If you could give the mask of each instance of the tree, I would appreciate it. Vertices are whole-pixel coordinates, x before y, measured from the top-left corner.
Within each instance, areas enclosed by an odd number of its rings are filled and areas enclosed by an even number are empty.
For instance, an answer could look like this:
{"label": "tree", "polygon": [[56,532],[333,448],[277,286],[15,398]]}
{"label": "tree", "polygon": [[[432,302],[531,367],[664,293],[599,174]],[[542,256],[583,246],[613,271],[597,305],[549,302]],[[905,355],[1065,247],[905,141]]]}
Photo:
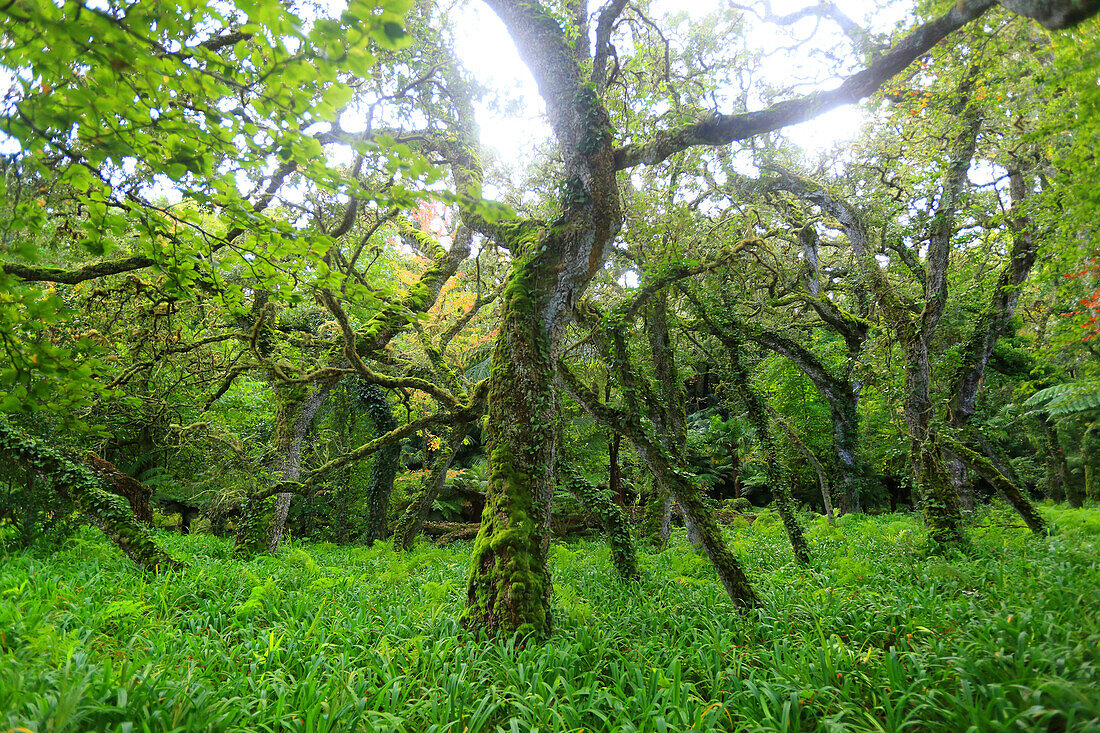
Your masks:
{"label": "tree", "polygon": [[[482,165],[473,110],[474,89],[452,57],[432,4],[356,1],[337,17],[303,18],[272,2],[243,8],[210,3],[154,12],[116,2],[106,6],[10,4],[2,12],[13,21],[0,61],[17,73],[17,93],[3,115],[3,130],[22,150],[8,161],[3,200],[11,214],[5,242],[25,242],[3,267],[3,287],[17,294],[0,305],[0,333],[9,352],[7,410],[33,398],[42,403],[63,379],[75,401],[105,394],[93,342],[55,343],[49,328],[61,301],[34,289],[41,282],[69,285],[148,269],[172,300],[217,302],[220,316],[202,337],[235,340],[243,346],[240,364],[225,365],[213,403],[246,371],[261,376],[276,392],[274,477],[247,492],[239,525],[242,547],[260,549],[277,540],[288,494],[308,494],[332,473],[427,428],[468,424],[487,410],[490,487],[470,571],[465,626],[493,633],[549,631],[548,520],[556,482],[558,385],[630,440],[649,469],[667,484],[697,528],[732,600],[748,607],[759,602],[689,480],[679,474],[666,446],[681,445],[675,425],[666,443],[639,429],[638,418],[599,402],[561,359],[568,325],[623,226],[620,174],[775,131],[869,95],[936,44],[994,7],[992,0],[963,1],[876,53],[835,88],[728,114],[700,110],[709,88],[686,85],[669,116],[652,110],[642,92],[660,75],[670,90],[671,61],[627,78],[618,71],[644,67],[655,47],[615,44],[631,28],[653,22],[626,0],[611,0],[590,18],[586,2],[569,2],[557,9],[527,0],[489,0],[534,77],[548,113],[561,163],[548,166],[562,183],[552,215],[511,218],[481,198]],[[511,273],[499,298],[501,319],[489,379],[457,390],[439,370],[426,376],[387,349],[429,311],[445,284],[466,262],[476,243],[507,250]],[[429,398],[434,408],[303,473],[295,457],[324,390],[351,373],[380,389],[415,391]],[[360,259],[386,228],[425,256],[424,269],[403,289],[370,282]],[[428,197],[444,200],[459,223],[449,241],[403,219]],[[64,230],[64,247],[83,246],[91,261],[44,266],[34,260],[49,249],[37,234],[61,230],[75,209],[77,231]],[[315,302],[327,326],[290,334],[279,329],[280,312]],[[1091,11],[1091,4],[1049,3],[1027,11],[1053,24],[1071,23]],[[353,103],[365,112],[366,131],[346,131],[342,113]],[[151,200],[157,184],[190,202],[186,206]],[[951,184],[967,151],[967,135],[960,135]],[[336,165],[325,152],[340,146],[351,164]],[[955,207],[949,200],[938,222],[948,232]],[[43,186],[65,202],[51,208],[39,194]],[[666,286],[654,280],[639,306]]]}

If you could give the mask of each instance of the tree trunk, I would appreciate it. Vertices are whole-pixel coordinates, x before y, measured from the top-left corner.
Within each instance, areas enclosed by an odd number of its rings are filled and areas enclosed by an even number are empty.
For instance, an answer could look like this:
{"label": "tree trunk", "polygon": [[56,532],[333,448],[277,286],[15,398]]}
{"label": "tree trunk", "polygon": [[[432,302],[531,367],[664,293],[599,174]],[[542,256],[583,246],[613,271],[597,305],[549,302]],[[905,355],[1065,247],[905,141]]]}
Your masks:
{"label": "tree trunk", "polygon": [[781,517],[795,556],[799,562],[806,564],[810,562],[810,554],[801,525],[794,511],[793,502],[782,469],[768,423],[768,417],[764,401],[752,387],[741,358],[741,341],[732,334],[722,339],[729,357],[734,386],[747,410],[749,419],[765,456],[766,471],[776,507]]}
{"label": "tree trunk", "polygon": [[635,548],[625,513],[613,500],[611,496],[590,483],[575,469],[559,461],[556,470],[559,480],[566,489],[581,501],[587,509],[598,516],[605,530],[611,550],[613,563],[622,578],[627,581],[639,579],[639,575]]}
{"label": "tree trunk", "polygon": [[128,557],[144,570],[155,573],[181,565],[157,546],[148,530],[138,523],[127,501],[123,498],[106,490],[102,480],[85,465],[74,462],[58,451],[27,435],[10,424],[4,415],[0,415],[0,450],[7,458],[40,478],[51,481],[58,491],[67,498]]}
{"label": "tree trunk", "polygon": [[1035,534],[1043,534],[1046,530],[1045,522],[1032,503],[1023,496],[1016,483],[1010,480],[994,462],[982,454],[952,440],[947,440],[948,446],[945,450],[956,456],[990,481],[1002,496],[1017,512]]}
{"label": "tree trunk", "polygon": [[1066,498],[1071,508],[1082,508],[1085,496],[1083,486],[1076,481],[1074,476],[1070,475],[1066,483]]}
{"label": "tree trunk", "polygon": [[[363,540],[368,547],[386,536],[389,502],[399,465],[403,444],[398,441],[379,450],[372,463],[366,492],[368,512],[363,531]],[[357,387],[357,396],[374,424],[376,435],[381,436],[397,428],[398,424],[385,390],[377,385],[360,381]]]}
{"label": "tree trunk", "polygon": [[85,462],[104,483],[112,493],[121,496],[127,500],[137,520],[147,525],[152,523],[152,507],[150,501],[152,490],[148,487],[130,476],[124,474],[112,463],[100,457],[93,453],[89,453],[85,458]]}
{"label": "tree trunk", "polygon": [[653,476],[649,474],[649,479],[641,494],[643,514],[642,523],[642,535],[645,540],[658,547],[664,547],[670,539],[671,529],[672,497],[659,484]]}
{"label": "tree trunk", "polygon": [[1086,499],[1093,500],[1100,499],[1098,492],[1100,488],[1097,484],[1097,464],[1100,451],[1100,419],[1092,423],[1085,433],[1082,442],[1084,485],[1084,493]]}
{"label": "tree trunk", "polygon": [[551,469],[555,456],[556,403],[551,383],[550,335],[541,313],[548,307],[554,279],[546,265],[549,258],[535,254],[517,263],[503,297],[502,323],[494,351],[488,405],[487,451],[491,478],[479,532],[474,544],[467,588],[467,605],[461,621],[466,628],[504,634],[548,634],[552,626],[549,602],[551,582],[546,560],[549,536],[549,514],[554,489]]}
{"label": "tree trunk", "polygon": [[622,479],[622,474],[619,459],[621,443],[621,436],[614,434],[610,436],[609,445],[609,486],[613,499],[618,506],[623,507],[626,503],[626,499]]}
{"label": "tree trunk", "polygon": [[914,481],[920,493],[920,502],[932,541],[941,547],[966,543],[957,494],[943,462],[936,434],[931,425],[933,409],[931,397],[931,369],[925,337],[911,328],[902,335],[906,358],[905,372],[907,389],[904,410],[904,415],[910,434],[910,460]]}
{"label": "tree trunk", "polygon": [[[686,401],[682,383],[672,347],[668,324],[668,290],[660,290],[653,298],[647,310],[648,324],[646,331],[650,343],[654,369],[654,377],[658,390],[659,406],[653,406],[653,412],[664,448],[669,455],[682,456],[686,454],[687,441]],[[700,530],[685,507],[677,501],[684,524],[688,541],[697,548],[702,545],[703,539]],[[666,507],[662,507],[661,541],[666,542],[670,533],[671,503]]]}
{"label": "tree trunk", "polygon": [[740,607],[750,608],[759,606],[760,602],[735,555],[729,548],[712,513],[703,502],[701,493],[685,479],[675,472],[661,453],[634,442],[635,449],[657,480],[665,485],[684,512],[685,522],[690,521],[698,534],[699,543],[713,566],[730,599]]}
{"label": "tree trunk", "polygon": [[[608,431],[608,438],[609,477],[608,484],[613,499],[620,508],[626,505],[622,481],[621,469],[619,461],[621,442],[621,436],[613,431]],[[604,398],[605,404],[609,404],[611,399],[612,385],[612,380],[609,372],[605,387]]]}
{"label": "tree trunk", "polygon": [[735,556],[726,544],[713,515],[703,502],[701,493],[676,470],[660,443],[651,439],[642,426],[641,416],[634,412],[624,413],[601,404],[596,394],[590,390],[563,365],[559,363],[559,377],[565,389],[591,414],[599,421],[626,436],[658,485],[663,486],[681,506],[685,515],[698,531],[703,550],[707,554],[731,600],[741,607],[757,607],[760,602]]}
{"label": "tree trunk", "polygon": [[[300,477],[302,444],[316,414],[328,393],[330,387],[315,384],[307,387],[299,385],[280,385],[276,387],[277,399],[275,432],[273,438],[275,456],[270,469],[274,481],[295,481]],[[236,552],[246,556],[265,551],[276,552],[283,534],[292,494],[282,492],[271,499],[253,500],[249,497],[241,504],[242,515],[238,521]]]}
{"label": "tree trunk", "polygon": [[[1012,203],[1010,225],[1014,233],[1009,259],[1001,271],[990,301],[979,316],[963,349],[953,380],[947,423],[955,429],[965,428],[972,418],[987,364],[1000,337],[1007,331],[1017,306],[1020,288],[1027,278],[1036,260],[1039,245],[1029,217],[1019,213],[1030,194],[1028,183],[1018,169],[1009,172],[1009,192]],[[962,508],[970,512],[975,506],[974,488],[962,459],[948,450],[943,456]],[[1008,467],[997,458],[987,439],[981,438],[982,447],[1005,480],[1018,483]],[[1019,501],[1029,505],[1020,513],[1025,520],[1038,514],[1018,489],[1012,491]]]}
{"label": "tree trunk", "polygon": [[961,510],[970,512],[975,509],[975,488],[970,478],[965,462],[950,449],[945,449],[943,457],[945,468],[956,494]]}
{"label": "tree trunk", "polygon": [[1068,481],[1068,471],[1064,454],[1061,449],[1056,426],[1048,417],[1040,413],[1038,419],[1047,442],[1045,449],[1046,487],[1046,498],[1052,501],[1060,502],[1065,498]]}
{"label": "tree trunk", "polygon": [[393,546],[395,550],[407,550],[411,548],[444,484],[448,472],[453,462],[456,453],[470,431],[470,423],[461,423],[451,428],[446,444],[433,462],[429,474],[425,479],[419,492],[395,526]]}
{"label": "tree trunk", "polygon": [[858,463],[859,422],[858,411],[859,389],[853,389],[833,400],[829,400],[833,433],[833,449],[834,471],[839,487],[838,491],[841,502],[841,511],[845,513],[858,513],[862,511],[861,492],[861,468]]}

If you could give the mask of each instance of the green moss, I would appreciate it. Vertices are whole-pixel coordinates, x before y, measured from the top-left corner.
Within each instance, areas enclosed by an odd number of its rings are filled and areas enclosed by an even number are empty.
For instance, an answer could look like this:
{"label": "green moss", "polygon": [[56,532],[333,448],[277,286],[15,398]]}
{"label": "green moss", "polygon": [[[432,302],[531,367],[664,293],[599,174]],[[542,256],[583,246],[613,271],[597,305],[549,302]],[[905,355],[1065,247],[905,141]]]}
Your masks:
{"label": "green moss", "polygon": [[506,634],[546,634],[551,630],[551,617],[547,602],[549,583],[541,541],[532,515],[533,503],[528,475],[516,469],[513,456],[507,446],[498,446],[491,452],[489,461],[493,487],[483,512],[481,527],[474,544],[468,587],[468,603],[462,617],[463,626],[472,630],[493,630]]}
{"label": "green moss", "polygon": [[518,261],[503,295],[503,324],[493,357],[491,388],[488,396],[490,417],[488,437],[491,483],[479,533],[475,543],[468,584],[468,604],[462,620],[467,628],[505,634],[542,634],[550,632],[549,581],[543,547],[545,528],[536,520],[533,491],[536,479],[530,472],[543,469],[545,458],[542,453],[553,437],[549,414],[553,412],[548,339],[539,317],[543,279],[547,275],[539,251]]}
{"label": "green moss", "polygon": [[919,486],[921,494],[920,502],[934,550],[943,551],[950,549],[965,549],[970,545],[964,529],[956,492],[944,465],[934,437],[930,437],[927,441],[915,448],[919,470]]}
{"label": "green moss", "polygon": [[47,477],[59,491],[75,504],[82,514],[103,531],[112,541],[121,550],[144,570],[155,573],[180,564],[156,545],[148,531],[138,523],[127,500],[108,491],[99,478],[86,466],[70,460],[59,451],[11,426],[6,417],[0,413],[0,453],[25,469],[33,470]]}
{"label": "green moss", "polygon": [[[366,491],[368,511],[363,534],[364,541],[369,546],[385,536],[389,503],[403,445],[399,441],[386,446],[376,454],[373,460]],[[398,422],[393,414],[392,407],[383,388],[360,380],[357,384],[357,396],[374,425],[376,434],[380,436],[398,427]]]}
{"label": "green moss", "polygon": [[234,552],[240,557],[247,558],[266,552],[269,548],[270,533],[274,512],[275,498],[270,497],[259,500],[248,498],[241,504],[241,513],[236,524],[236,536]]}
{"label": "green moss", "polygon": [[600,489],[587,480],[571,466],[559,462],[557,468],[558,477],[565,488],[579,498],[586,508],[599,518],[606,531],[614,565],[622,577],[627,580],[637,579],[639,575],[634,543],[630,533],[627,518],[622,509],[614,503],[608,491]]}

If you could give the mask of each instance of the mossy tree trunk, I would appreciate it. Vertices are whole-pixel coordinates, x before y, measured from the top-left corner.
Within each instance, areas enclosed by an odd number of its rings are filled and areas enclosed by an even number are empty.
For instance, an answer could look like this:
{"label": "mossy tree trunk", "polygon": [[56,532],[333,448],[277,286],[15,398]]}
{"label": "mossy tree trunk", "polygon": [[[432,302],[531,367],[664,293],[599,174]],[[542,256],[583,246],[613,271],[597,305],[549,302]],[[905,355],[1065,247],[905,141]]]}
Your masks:
{"label": "mossy tree trunk", "polygon": [[749,420],[765,458],[765,468],[776,506],[791,544],[795,557],[803,564],[809,563],[810,555],[802,527],[796,516],[787,480],[780,462],[768,421],[767,409],[763,399],[751,385],[741,354],[742,345],[739,339],[730,332],[721,338],[729,358],[734,387],[746,409]]}
{"label": "mossy tree trunk", "polygon": [[915,484],[921,491],[920,501],[930,536],[937,545],[956,545],[966,541],[957,493],[944,464],[937,434],[931,422],[934,409],[931,397],[931,369],[926,341],[921,334],[910,331],[903,334],[903,344],[906,354],[906,393],[904,416],[910,435],[910,463]]}
{"label": "mossy tree trunk", "polygon": [[555,454],[556,404],[549,379],[550,339],[541,315],[547,305],[548,275],[543,254],[529,255],[516,265],[503,297],[502,323],[493,357],[486,440],[491,481],[473,550],[463,622],[466,627],[495,633],[546,634],[551,628],[549,605],[550,579],[546,563],[549,535],[549,513],[554,489],[552,471]]}
{"label": "mossy tree trunk", "polygon": [[1046,444],[1044,448],[1044,458],[1046,485],[1046,499],[1060,503],[1065,497],[1069,474],[1064,453],[1061,447],[1057,427],[1046,415],[1039,413],[1037,417],[1046,439]]}
{"label": "mossy tree trunk", "polygon": [[572,466],[563,461],[559,461],[556,467],[557,478],[565,488],[577,498],[585,507],[599,518],[607,535],[615,568],[624,580],[636,580],[639,576],[635,547],[625,512],[614,502],[612,494],[593,485]]}
{"label": "mossy tree trunk", "polygon": [[[614,501],[621,507],[626,505],[620,461],[621,441],[621,435],[610,430],[605,434],[608,446],[608,486]],[[604,390],[604,404],[610,404],[612,399],[613,377],[610,369],[607,374]]]}
{"label": "mossy tree trunk", "polygon": [[759,606],[760,602],[739,562],[727,544],[711,510],[704,503],[701,493],[678,473],[674,470],[666,455],[654,446],[649,446],[642,443],[634,443],[635,449],[654,476],[666,486],[683,511],[686,521],[690,521],[695,530],[698,542],[710,561],[730,599],[739,606],[747,608]]}
{"label": "mossy tree trunk", "polygon": [[395,526],[393,547],[397,550],[407,550],[411,548],[443,486],[457,451],[470,431],[470,423],[460,423],[451,428],[445,445],[433,461],[429,473],[425,478],[418,493]]}
{"label": "mossy tree trunk", "polygon": [[[650,413],[657,428],[659,437],[665,450],[669,455],[678,456],[686,455],[687,445],[687,420],[685,394],[672,347],[668,323],[668,289],[655,293],[646,309],[647,335],[650,345],[658,403],[651,406]],[[701,538],[692,517],[680,506],[688,541],[698,547],[701,543]],[[662,506],[661,521],[661,538],[666,543],[669,535],[664,513],[671,515],[671,506]]]}
{"label": "mossy tree trunk", "polygon": [[[377,452],[373,459],[366,489],[367,513],[362,535],[364,543],[369,547],[376,541],[385,538],[387,531],[387,517],[390,498],[398,469],[402,450],[402,443],[398,441],[386,446]],[[357,398],[373,423],[376,435],[381,436],[397,428],[398,424],[385,390],[376,385],[358,379],[355,389]]]}
{"label": "mossy tree trunk", "polygon": [[[727,545],[713,514],[705,504],[700,492],[688,481],[658,440],[652,439],[643,428],[640,415],[637,411],[624,412],[601,403],[596,394],[579,380],[564,363],[558,362],[558,376],[563,388],[603,425],[614,428],[629,439],[635,451],[659,485],[664,486],[682,509],[686,518],[694,527],[703,550],[712,564],[730,599],[742,607],[757,607],[760,602],[736,557]],[[628,384],[634,381],[628,364],[623,364],[619,373],[626,372],[624,382]]]}
{"label": "mossy tree trunk", "polygon": [[946,441],[950,452],[990,481],[1006,500],[1017,512],[1035,534],[1043,534],[1046,530],[1045,522],[1032,503],[1023,496],[1015,482],[1011,481],[993,461],[980,453],[952,440]]}
{"label": "mossy tree trunk", "polygon": [[[269,470],[274,481],[297,481],[301,473],[301,454],[303,443],[317,413],[330,389],[329,385],[316,384],[308,385],[276,385],[277,401],[273,442],[274,457]],[[273,552],[277,550],[283,534],[292,494],[281,493],[271,498],[257,499],[247,498],[242,504],[242,515],[238,521],[236,547],[237,553],[247,556],[266,551]]]}
{"label": "mossy tree trunk", "polygon": [[139,524],[126,499],[107,490],[104,481],[87,466],[72,460],[40,439],[32,437],[11,425],[6,417],[0,413],[0,451],[7,458],[42,480],[47,480],[94,525],[106,534],[111,541],[128,557],[144,570],[155,573],[179,566],[178,562],[158,547],[147,529]]}
{"label": "mossy tree trunk", "polygon": [[551,474],[555,453],[556,400],[552,386],[554,360],[574,304],[602,265],[607,250],[622,224],[609,117],[592,87],[583,82],[575,51],[556,19],[537,3],[508,0],[487,0],[490,7],[501,18],[538,85],[563,159],[562,214],[551,227],[540,227],[534,222],[509,223],[497,232],[511,250],[514,260],[510,280],[502,297],[502,321],[492,361],[487,440],[491,481],[470,568],[464,626],[496,634],[547,633],[552,628],[549,607],[550,578],[546,565],[549,511],[555,485]]}
{"label": "mossy tree trunk", "polygon": [[[1022,212],[1030,195],[1031,185],[1020,170],[1011,170],[1009,174],[1009,193],[1012,203],[1008,224],[1014,234],[1008,260],[1002,268],[989,302],[979,316],[962,350],[952,383],[947,423],[957,431],[964,431],[972,420],[986,367],[1001,336],[1007,333],[1016,310],[1020,290],[1036,261],[1039,245],[1031,218]],[[971,511],[975,505],[974,487],[970,481],[964,459],[947,449],[944,455],[952,482],[963,508]],[[1004,495],[1031,526],[1038,514],[1017,486]],[[1012,481],[1013,477],[1007,466],[998,465],[998,472],[1003,481],[993,482],[1000,490]],[[996,464],[992,448],[983,442],[983,446]]]}
{"label": "mossy tree trunk", "polygon": [[641,493],[643,511],[641,537],[658,547],[662,547],[670,540],[671,532],[672,498],[650,473]]}

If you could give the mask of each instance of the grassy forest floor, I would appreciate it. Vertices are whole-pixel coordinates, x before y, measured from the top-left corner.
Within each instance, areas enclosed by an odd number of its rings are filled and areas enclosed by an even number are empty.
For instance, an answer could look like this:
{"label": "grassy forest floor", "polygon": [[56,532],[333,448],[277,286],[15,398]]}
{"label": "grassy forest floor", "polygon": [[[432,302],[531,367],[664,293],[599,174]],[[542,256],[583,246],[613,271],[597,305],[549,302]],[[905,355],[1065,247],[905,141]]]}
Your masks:
{"label": "grassy forest floor", "polygon": [[543,645],[478,640],[462,633],[456,621],[462,608],[468,543],[395,555],[386,544],[367,548],[290,544],[277,555],[242,563],[231,557],[231,542],[205,535],[158,537],[174,554],[188,559],[190,573],[143,579],[103,537],[85,529],[56,554],[17,553],[0,556],[0,729],[39,731],[523,731],[822,730],[897,731],[1100,730],[1100,510],[1047,508],[1042,511],[1057,527],[1050,538],[1033,538],[1008,515],[994,511],[979,519],[971,555],[928,556],[919,519],[913,516],[845,517],[835,529],[816,519],[808,532],[816,558],[812,568],[796,567],[780,525],[767,517],[730,533],[766,604],[759,613],[739,615],[727,601],[706,560],[692,552],[680,534],[664,552],[641,552],[644,581],[626,586],[614,574],[605,545],[597,539],[553,546],[556,631]]}

